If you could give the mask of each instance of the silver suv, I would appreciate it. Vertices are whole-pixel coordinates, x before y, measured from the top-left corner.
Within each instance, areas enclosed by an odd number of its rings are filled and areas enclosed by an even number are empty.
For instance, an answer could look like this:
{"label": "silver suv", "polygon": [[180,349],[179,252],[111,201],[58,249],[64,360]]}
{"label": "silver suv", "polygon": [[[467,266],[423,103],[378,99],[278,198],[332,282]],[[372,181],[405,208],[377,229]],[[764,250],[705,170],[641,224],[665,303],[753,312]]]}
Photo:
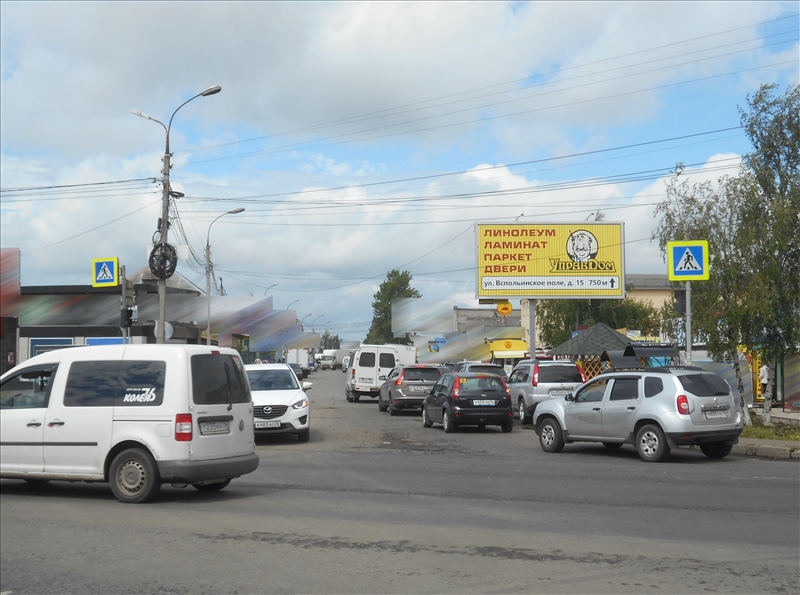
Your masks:
{"label": "silver suv", "polygon": [[643,461],[650,462],[664,461],[673,447],[697,444],[708,458],[719,459],[727,456],[743,430],[742,415],[736,404],[729,385],[720,376],[693,366],[676,366],[605,371],[562,399],[552,399],[539,404],[534,415],[534,424],[542,449],[551,453],[560,452],[566,443],[583,441],[600,442],[608,448],[615,448],[632,443]]}
{"label": "silver suv", "polygon": [[533,415],[538,404],[545,400],[565,396],[579,387],[586,382],[586,378],[581,368],[573,360],[548,360],[531,359],[520,361],[512,371],[507,382],[512,399],[512,403],[518,411],[518,416],[521,423],[528,424],[532,423]]}
{"label": "silver suv", "polygon": [[421,364],[401,365],[393,368],[387,376],[380,375],[378,379],[383,381],[378,397],[378,411],[388,411],[393,417],[400,410],[406,408],[421,409],[423,402],[436,382],[441,378],[444,368],[436,365]]}

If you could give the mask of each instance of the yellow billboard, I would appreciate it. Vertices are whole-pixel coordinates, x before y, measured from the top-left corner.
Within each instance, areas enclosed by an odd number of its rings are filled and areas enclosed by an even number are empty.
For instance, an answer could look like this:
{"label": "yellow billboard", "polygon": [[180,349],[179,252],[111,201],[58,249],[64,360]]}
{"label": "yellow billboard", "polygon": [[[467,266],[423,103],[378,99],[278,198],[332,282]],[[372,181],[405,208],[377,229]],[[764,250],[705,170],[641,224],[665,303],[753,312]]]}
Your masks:
{"label": "yellow billboard", "polygon": [[625,298],[624,261],[624,223],[593,222],[532,224],[515,223],[495,224],[477,224],[477,298],[488,297],[538,299]]}

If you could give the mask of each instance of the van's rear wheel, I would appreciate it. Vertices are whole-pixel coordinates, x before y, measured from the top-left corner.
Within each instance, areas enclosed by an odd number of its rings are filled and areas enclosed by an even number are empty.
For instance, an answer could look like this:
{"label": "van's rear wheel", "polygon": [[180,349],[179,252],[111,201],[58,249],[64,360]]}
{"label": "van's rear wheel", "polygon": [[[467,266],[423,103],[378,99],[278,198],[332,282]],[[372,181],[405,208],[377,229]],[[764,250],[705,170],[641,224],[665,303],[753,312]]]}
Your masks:
{"label": "van's rear wheel", "polygon": [[230,484],[231,480],[230,478],[220,482],[212,483],[208,484],[204,484],[192,485],[195,489],[201,492],[213,492],[222,490]]}
{"label": "van's rear wheel", "polygon": [[110,466],[109,477],[110,486],[114,495],[121,503],[143,503],[152,500],[159,491],[161,484],[157,468],[150,454],[140,449],[132,448],[121,452],[115,457]]}

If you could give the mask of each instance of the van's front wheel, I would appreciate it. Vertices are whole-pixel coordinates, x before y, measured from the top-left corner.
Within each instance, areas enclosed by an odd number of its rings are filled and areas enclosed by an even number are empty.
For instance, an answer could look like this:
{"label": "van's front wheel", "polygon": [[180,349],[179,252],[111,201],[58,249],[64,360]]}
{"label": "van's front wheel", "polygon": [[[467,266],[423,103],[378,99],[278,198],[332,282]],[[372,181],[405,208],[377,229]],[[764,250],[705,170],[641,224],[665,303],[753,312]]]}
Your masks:
{"label": "van's front wheel", "polygon": [[125,503],[143,503],[152,500],[158,492],[161,484],[159,475],[154,461],[148,452],[134,448],[123,451],[116,456],[110,465],[109,480],[112,492],[119,501]]}

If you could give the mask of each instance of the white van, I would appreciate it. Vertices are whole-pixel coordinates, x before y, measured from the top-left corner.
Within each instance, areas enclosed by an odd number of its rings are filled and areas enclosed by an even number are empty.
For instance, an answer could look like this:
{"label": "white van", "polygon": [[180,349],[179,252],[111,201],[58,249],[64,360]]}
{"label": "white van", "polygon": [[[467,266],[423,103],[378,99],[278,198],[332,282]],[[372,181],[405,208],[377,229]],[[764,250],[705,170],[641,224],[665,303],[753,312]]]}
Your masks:
{"label": "white van", "polygon": [[362,345],[354,354],[350,362],[350,370],[345,389],[346,397],[348,402],[357,402],[362,395],[369,396],[375,398],[379,395],[380,387],[383,381],[379,380],[380,375],[386,376],[397,364],[416,364],[416,350],[415,346],[385,344],[387,345]]}
{"label": "white van", "polygon": [[180,488],[190,485],[201,491],[215,491],[226,487],[231,479],[254,471],[260,463],[254,449],[253,404],[241,357],[236,350],[199,345],[112,345],[76,347],[54,350],[27,360],[0,377],[0,477],[21,479],[32,482],[54,480],[108,482],[116,498],[129,504],[152,500],[164,482]]}

